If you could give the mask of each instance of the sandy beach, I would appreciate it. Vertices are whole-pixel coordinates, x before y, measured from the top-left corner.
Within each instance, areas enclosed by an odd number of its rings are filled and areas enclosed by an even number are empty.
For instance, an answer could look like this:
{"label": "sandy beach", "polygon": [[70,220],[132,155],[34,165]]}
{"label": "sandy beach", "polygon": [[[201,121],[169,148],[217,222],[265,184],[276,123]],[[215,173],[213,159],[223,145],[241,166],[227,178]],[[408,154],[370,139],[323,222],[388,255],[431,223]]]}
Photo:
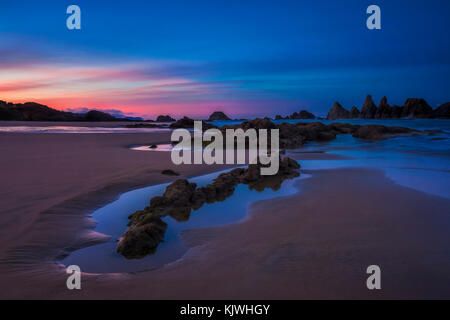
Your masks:
{"label": "sandy beach", "polygon": [[[403,187],[388,179],[381,170],[354,168],[306,171],[312,178],[297,181],[299,191],[295,195],[257,202],[251,206],[249,215],[244,221],[227,226],[190,230],[182,234],[183,242],[191,248],[182,259],[156,270],[131,274],[83,274],[81,291],[67,291],[65,268],[57,262],[60,257],[76,249],[102,241],[104,237],[93,232],[94,221],[89,216],[93,210],[117,198],[121,193],[141,187],[167,182],[176,179],[160,174],[162,169],[174,169],[187,178],[225,169],[221,166],[194,165],[177,167],[170,162],[170,152],[139,152],[128,150],[131,145],[166,143],[171,139],[168,132],[157,133],[99,134],[35,134],[1,133],[0,138],[2,178],[0,182],[0,242],[0,276],[1,298],[74,299],[134,299],[289,299],[312,298],[341,299],[450,298],[450,267],[449,200]],[[373,264],[380,265],[383,273],[383,290],[376,292],[366,289],[366,267]],[[297,153],[294,157],[298,160],[337,158],[324,153]]]}

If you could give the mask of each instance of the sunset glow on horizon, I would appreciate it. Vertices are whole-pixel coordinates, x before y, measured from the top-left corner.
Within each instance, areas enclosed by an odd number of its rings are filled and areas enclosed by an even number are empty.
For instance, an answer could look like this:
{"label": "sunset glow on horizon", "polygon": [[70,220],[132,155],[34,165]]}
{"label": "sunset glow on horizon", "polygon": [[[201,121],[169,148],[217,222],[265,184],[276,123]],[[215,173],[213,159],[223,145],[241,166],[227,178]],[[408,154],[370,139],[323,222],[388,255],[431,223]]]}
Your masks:
{"label": "sunset glow on horizon", "polygon": [[[129,116],[151,119],[160,114],[202,118],[214,111],[223,111],[233,118],[284,115],[303,109],[324,116],[336,100],[349,109],[353,105],[360,107],[366,95],[371,94],[376,102],[386,95],[390,104],[402,105],[407,97],[424,97],[433,108],[449,100],[450,41],[446,34],[449,22],[434,18],[450,4],[441,4],[440,8],[413,1],[406,7],[390,1],[380,0],[379,4],[383,9],[383,30],[371,31],[365,27],[366,4],[355,0],[347,0],[345,4],[328,4],[326,10],[317,2],[286,1],[274,11],[275,2],[258,1],[194,2],[175,1],[169,4],[138,1],[132,6],[119,0],[113,4],[107,1],[77,1],[83,12],[82,30],[70,31],[65,26],[66,6],[58,1],[44,0],[36,7],[31,2],[17,1],[2,5],[2,18],[0,26],[0,100],[17,103],[33,101],[61,110],[115,110]],[[428,12],[422,21],[409,22],[408,14],[419,10]]]}

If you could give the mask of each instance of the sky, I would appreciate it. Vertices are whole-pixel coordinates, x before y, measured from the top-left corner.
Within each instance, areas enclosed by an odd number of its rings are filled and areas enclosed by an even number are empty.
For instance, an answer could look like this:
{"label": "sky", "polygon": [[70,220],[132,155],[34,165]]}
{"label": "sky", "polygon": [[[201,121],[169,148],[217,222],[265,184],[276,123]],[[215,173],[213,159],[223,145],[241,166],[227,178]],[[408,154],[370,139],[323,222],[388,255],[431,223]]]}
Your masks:
{"label": "sky", "polygon": [[[318,115],[325,115],[335,101],[339,101],[344,107],[361,106],[367,94],[372,94],[376,103],[386,95],[390,104],[402,105],[408,97],[424,97],[433,108],[450,100],[450,18],[450,1],[396,0],[291,1],[237,0],[129,1],[74,0],[0,1],[0,100],[15,102],[35,101],[62,110],[80,111],[88,109],[108,110],[117,114],[153,118],[158,114],[183,115],[200,118],[218,109],[235,118],[282,115],[305,109]],[[73,3],[81,7],[81,30],[68,30],[66,26],[66,8]],[[366,28],[367,7],[373,3],[381,7],[381,30],[370,30]]]}

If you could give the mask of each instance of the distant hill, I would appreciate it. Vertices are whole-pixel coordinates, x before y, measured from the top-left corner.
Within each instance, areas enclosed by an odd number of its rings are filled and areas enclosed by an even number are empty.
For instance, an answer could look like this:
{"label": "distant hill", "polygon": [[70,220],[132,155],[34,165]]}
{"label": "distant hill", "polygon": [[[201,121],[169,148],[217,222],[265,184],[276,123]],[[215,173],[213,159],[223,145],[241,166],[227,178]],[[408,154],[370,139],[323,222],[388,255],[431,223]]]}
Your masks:
{"label": "distant hill", "polygon": [[13,121],[127,121],[128,119],[117,118],[107,113],[96,110],[92,110],[86,113],[82,114],[56,110],[47,106],[32,102],[22,103],[17,104],[4,102],[0,100],[0,120]]}

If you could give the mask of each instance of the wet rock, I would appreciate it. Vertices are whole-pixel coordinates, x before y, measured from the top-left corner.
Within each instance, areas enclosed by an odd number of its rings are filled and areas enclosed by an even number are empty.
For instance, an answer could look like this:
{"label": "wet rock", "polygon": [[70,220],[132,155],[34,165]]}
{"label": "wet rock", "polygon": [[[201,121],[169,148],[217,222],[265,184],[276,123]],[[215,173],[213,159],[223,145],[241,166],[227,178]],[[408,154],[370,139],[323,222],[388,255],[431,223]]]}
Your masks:
{"label": "wet rock", "polygon": [[339,102],[335,102],[333,106],[329,112],[327,118],[327,120],[346,119],[350,118],[350,112],[341,106]]}
{"label": "wet rock", "polygon": [[196,183],[189,183],[189,181],[185,179],[178,179],[168,186],[165,191],[163,195],[172,206],[179,206],[177,207],[186,206],[190,206],[190,199],[193,193],[196,188]]}
{"label": "wet rock", "polygon": [[419,131],[407,128],[401,127],[388,127],[380,125],[365,125],[357,129],[353,135],[354,137],[366,140],[373,141],[385,139],[398,136],[402,136],[420,133]]}
{"label": "wet rock", "polygon": [[314,119],[316,118],[315,115],[305,110],[301,110],[299,113],[295,112],[288,118],[292,119]]}
{"label": "wet rock", "polygon": [[146,255],[154,253],[164,236],[167,226],[161,218],[168,215],[180,222],[189,220],[191,210],[196,210],[206,203],[212,203],[224,200],[233,194],[237,185],[241,183],[248,184],[250,188],[261,190],[270,187],[276,190],[284,180],[298,176],[300,165],[294,160],[287,157],[281,159],[278,173],[273,176],[260,176],[261,164],[250,164],[247,169],[238,168],[219,175],[212,183],[197,189],[195,183],[190,183],[185,179],[178,179],[168,186],[162,196],[155,196],[150,201],[150,205],[143,210],[137,211],[129,216],[130,221],[129,228],[120,240],[116,251],[131,259],[140,258]]}
{"label": "wet rock", "polygon": [[177,172],[170,169],[166,169],[162,171],[161,170],[161,174],[166,175],[173,176],[177,176],[181,175]]}
{"label": "wet rock", "polygon": [[158,217],[151,217],[147,219],[145,224],[134,226],[128,229],[118,243],[117,252],[129,259],[138,259],[155,252],[160,242],[164,240],[167,224]]}
{"label": "wet rock", "polygon": [[244,122],[237,126],[245,130],[252,128],[253,129],[275,129],[278,127],[268,118],[256,118],[256,119]]}
{"label": "wet rock", "polygon": [[345,123],[333,123],[329,125],[330,128],[339,134],[350,134],[355,132],[360,126],[358,125],[353,125]]}

